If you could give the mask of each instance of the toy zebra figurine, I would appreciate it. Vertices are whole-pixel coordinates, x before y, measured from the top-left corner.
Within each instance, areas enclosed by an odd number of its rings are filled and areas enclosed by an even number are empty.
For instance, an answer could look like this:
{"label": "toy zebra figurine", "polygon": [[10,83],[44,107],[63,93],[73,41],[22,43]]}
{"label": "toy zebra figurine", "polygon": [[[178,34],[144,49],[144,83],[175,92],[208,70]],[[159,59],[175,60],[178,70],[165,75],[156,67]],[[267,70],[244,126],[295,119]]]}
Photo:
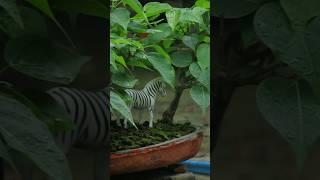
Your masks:
{"label": "toy zebra figurine", "polygon": [[[141,116],[141,110],[146,108],[149,112],[150,119],[149,120],[149,127],[152,128],[153,126],[154,109],[156,97],[158,92],[160,92],[161,96],[166,96],[166,92],[165,87],[166,89],[166,85],[165,83],[161,77],[158,77],[148,82],[143,89],[139,90],[130,89],[126,89],[125,92],[130,96],[131,100],[132,100],[130,105],[129,103],[129,108],[132,109],[132,108],[139,109],[140,111],[140,118]],[[125,118],[124,123],[124,127],[127,128],[127,123],[128,119]],[[120,120],[118,117],[117,122],[118,126],[120,124]]]}
{"label": "toy zebra figurine", "polygon": [[[93,180],[108,180],[109,176],[107,171],[109,166],[107,154],[109,145],[110,127],[110,118],[111,116],[109,106],[109,94],[107,88],[101,91],[95,92],[91,92],[70,88],[59,87],[48,90],[47,92],[62,108],[66,110],[75,126],[76,127],[72,130],[55,134],[55,138],[56,142],[64,152],[67,155],[72,146],[77,145],[83,145],[95,151],[95,158],[94,162],[95,171]],[[23,165],[22,180],[33,180],[33,165],[27,162]]]}
{"label": "toy zebra figurine", "polygon": [[[47,94],[53,98],[59,106],[60,105],[69,115],[72,121],[75,126],[76,127],[72,130],[55,134],[55,138],[56,142],[64,152],[67,155],[72,146],[77,145],[85,146],[94,150],[96,155],[94,163],[95,163],[95,175],[94,180],[108,180],[109,178],[107,171],[109,165],[107,155],[110,136],[110,122],[111,118],[109,102],[109,92],[108,87],[98,92],[92,92],[63,87],[58,87],[47,90]],[[26,163],[22,174],[23,180],[33,180],[32,165]]]}
{"label": "toy zebra figurine", "polygon": [[50,95],[63,107],[70,116],[74,125],[76,126],[75,129],[67,132],[57,134],[56,139],[57,143],[62,147],[65,153],[67,153],[71,147],[75,144],[87,145],[92,146],[107,146],[109,141],[110,119],[111,116],[109,106],[109,95],[106,89],[98,92],[91,92],[70,88],[61,87],[57,87],[49,90],[46,92]]}

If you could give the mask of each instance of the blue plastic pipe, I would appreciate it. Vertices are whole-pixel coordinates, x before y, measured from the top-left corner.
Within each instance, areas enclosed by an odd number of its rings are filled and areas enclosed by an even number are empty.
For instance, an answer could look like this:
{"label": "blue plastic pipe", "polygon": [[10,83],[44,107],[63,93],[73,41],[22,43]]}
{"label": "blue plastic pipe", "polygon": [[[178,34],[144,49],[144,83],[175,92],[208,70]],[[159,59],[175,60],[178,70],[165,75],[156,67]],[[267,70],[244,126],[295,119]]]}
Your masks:
{"label": "blue plastic pipe", "polygon": [[199,161],[187,160],[180,163],[184,165],[185,165],[187,169],[187,171],[191,172],[196,173],[207,175],[210,175],[211,171],[210,170],[210,162],[208,161]]}

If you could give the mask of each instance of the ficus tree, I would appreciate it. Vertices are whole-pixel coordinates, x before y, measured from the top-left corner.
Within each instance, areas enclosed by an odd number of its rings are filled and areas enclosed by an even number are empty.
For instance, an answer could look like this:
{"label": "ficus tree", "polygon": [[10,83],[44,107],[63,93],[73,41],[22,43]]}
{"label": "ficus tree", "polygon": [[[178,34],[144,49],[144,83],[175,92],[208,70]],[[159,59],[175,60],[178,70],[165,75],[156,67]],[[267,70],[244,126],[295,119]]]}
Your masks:
{"label": "ficus tree", "polygon": [[156,71],[175,92],[175,96],[168,108],[163,114],[163,119],[172,124],[174,115],[177,109],[180,98],[185,89],[190,89],[190,96],[201,109],[204,113],[210,104],[210,36],[210,13],[209,15],[210,3],[206,0],[199,0],[191,7],[174,7],[167,3],[153,2],[149,2],[143,5],[138,0],[114,0],[111,4],[111,22],[110,63],[112,75],[113,98],[111,96],[112,108],[120,113],[132,121],[132,116],[129,110],[126,106],[126,97],[123,89],[130,88],[134,88],[138,80],[134,75],[133,68],[141,68],[147,71]]}
{"label": "ficus tree", "polygon": [[213,2],[213,11],[217,27],[215,39],[217,43],[216,50],[221,53],[216,55],[217,61],[214,71],[214,82],[216,98],[224,106],[219,108],[219,102],[214,108],[217,125],[222,118],[230,98],[236,87],[253,84],[258,85],[256,94],[257,104],[265,120],[269,122],[290,145],[296,154],[298,166],[301,170],[308,151],[320,135],[319,96],[319,55],[320,39],[318,33],[320,29],[320,2],[314,0],[300,1],[278,0],[272,0],[236,1],[226,0]]}

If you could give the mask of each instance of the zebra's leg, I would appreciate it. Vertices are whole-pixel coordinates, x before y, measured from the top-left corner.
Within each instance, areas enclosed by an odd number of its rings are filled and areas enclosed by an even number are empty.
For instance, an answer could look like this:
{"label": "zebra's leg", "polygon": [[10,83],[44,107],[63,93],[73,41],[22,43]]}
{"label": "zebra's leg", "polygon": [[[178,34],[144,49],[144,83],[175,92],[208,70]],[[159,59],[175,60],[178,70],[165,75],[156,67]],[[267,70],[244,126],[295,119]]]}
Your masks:
{"label": "zebra's leg", "polygon": [[124,128],[126,128],[127,130],[128,126],[127,120],[128,121],[126,117],[124,120]]}
{"label": "zebra's leg", "polygon": [[116,118],[116,122],[117,126],[121,127],[122,126],[121,123],[119,114],[115,114]]}
{"label": "zebra's leg", "polygon": [[142,110],[139,110],[139,122],[141,122],[142,118]]}
{"label": "zebra's leg", "polygon": [[149,109],[150,118],[149,123],[149,128],[152,128],[153,126],[153,113],[154,109],[155,108],[151,107]]}

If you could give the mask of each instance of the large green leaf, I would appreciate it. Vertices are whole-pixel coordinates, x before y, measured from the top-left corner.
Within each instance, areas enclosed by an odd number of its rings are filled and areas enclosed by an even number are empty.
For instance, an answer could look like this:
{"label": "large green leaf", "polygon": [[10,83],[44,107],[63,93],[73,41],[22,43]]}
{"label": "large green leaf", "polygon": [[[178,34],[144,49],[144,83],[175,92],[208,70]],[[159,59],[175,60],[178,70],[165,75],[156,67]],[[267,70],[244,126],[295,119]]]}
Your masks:
{"label": "large green leaf", "polygon": [[318,97],[320,97],[320,65],[319,61],[320,55],[319,51],[320,45],[320,39],[318,35],[320,28],[320,19],[319,17],[312,20],[303,31],[296,32],[291,29],[290,23],[279,3],[269,3],[261,8],[257,13],[255,19],[255,28],[258,35],[261,40],[276,53],[280,54],[279,55],[279,59],[285,63],[286,63],[309,82],[313,86],[314,90]]}
{"label": "large green leaf", "polygon": [[74,124],[73,124],[69,114],[50,96],[44,92],[32,90],[33,91],[26,91],[20,92],[13,88],[15,87],[5,86],[0,86],[0,93],[4,96],[15,99],[16,100],[28,107],[37,118],[45,123],[53,133],[60,131],[70,130],[74,128]]}
{"label": "large green leaf", "polygon": [[165,58],[170,64],[171,62],[172,61],[170,56],[161,46],[157,45],[153,45],[153,47],[156,51],[157,52],[161,54],[161,55],[165,57]]}
{"label": "large green leaf", "polygon": [[297,0],[280,0],[280,2],[290,19],[294,28],[303,29],[303,28],[311,18],[315,17],[319,15],[320,15],[320,1],[318,0],[303,0],[305,1]]}
{"label": "large green leaf", "polygon": [[149,17],[161,14],[162,13],[163,13],[168,11],[173,8],[167,3],[154,2],[150,2],[146,4],[145,4],[143,8],[147,17]]}
{"label": "large green leaf", "polygon": [[112,109],[116,110],[119,113],[124,117],[129,120],[129,121],[133,126],[137,128],[133,120],[133,118],[131,112],[131,111],[124,100],[121,97],[121,96],[116,93],[112,91],[110,93],[110,101]]}
{"label": "large green leaf", "polygon": [[204,21],[202,16],[207,10],[203,8],[197,7],[195,7],[191,9],[187,8],[180,9],[181,13],[179,21],[183,23],[188,22],[193,22],[197,23],[201,25],[204,25]]}
{"label": "large green leaf", "polygon": [[197,48],[196,52],[197,60],[198,63],[202,70],[203,69],[208,68],[210,65],[210,48],[209,44],[205,43],[201,43],[203,44],[200,44]]}
{"label": "large green leaf", "polygon": [[116,63],[116,61],[115,61],[117,57],[117,56],[114,50],[112,49],[114,48],[110,48],[110,63],[113,69],[114,68],[116,71],[118,69]]}
{"label": "large green leaf", "polygon": [[48,94],[44,92],[38,91],[32,90],[34,91],[26,91],[22,93],[36,105],[37,111],[35,115],[48,126],[51,132],[55,133],[64,131],[68,130],[72,130],[76,127],[73,123],[69,113],[52,97]]}
{"label": "large green leaf", "polygon": [[311,145],[317,140],[320,135],[320,106],[309,87],[304,83],[299,83],[295,81],[279,78],[272,78],[264,81],[257,90],[257,104],[263,116],[280,134],[293,148],[297,157],[298,166],[301,168],[307,152]]}
{"label": "large green leaf", "polygon": [[15,166],[14,162],[11,157],[10,153],[8,151],[7,146],[2,142],[4,141],[0,140],[0,158],[4,160],[9,164],[10,164],[10,166],[16,170],[18,169]]}
{"label": "large green leaf", "polygon": [[190,91],[190,94],[192,98],[201,109],[203,113],[204,113],[210,104],[210,93],[207,88],[206,88],[202,86],[196,85],[197,86],[193,86]]}
{"label": "large green leaf", "polygon": [[164,23],[162,23],[155,27],[156,30],[160,30],[160,32],[158,32],[151,34],[146,38],[145,43],[148,44],[154,44],[159,42],[163,40],[169,36],[171,35],[172,31],[169,25],[170,24]]}
{"label": "large green leaf", "polygon": [[172,64],[177,67],[186,67],[190,65],[192,63],[193,59],[193,55],[191,51],[176,51],[171,54],[172,62]]}
{"label": "large green leaf", "polygon": [[194,34],[190,36],[184,36],[182,39],[183,43],[194,51],[196,50],[196,47],[199,41],[198,37],[196,37],[198,36]]}
{"label": "large green leaf", "polygon": [[273,50],[277,51],[281,51],[283,52],[289,45],[289,43],[294,34],[290,25],[290,21],[289,20],[282,9],[279,3],[268,3],[261,7],[257,12],[254,18],[254,22],[255,30],[260,39],[269,47]]}
{"label": "large green leaf", "polygon": [[131,59],[131,60],[127,62],[127,64],[135,67],[139,67],[147,70],[154,71],[146,65],[143,61],[136,59]]}
{"label": "large green leaf", "polygon": [[113,83],[119,86],[126,88],[133,88],[138,81],[137,79],[136,79],[132,76],[125,72],[118,72],[120,73],[116,73],[112,74],[112,83]]}
{"label": "large green leaf", "polygon": [[52,8],[54,8],[60,10],[62,10],[68,12],[79,13],[87,15],[99,17],[103,18],[107,18],[108,16],[108,7],[106,6],[102,3],[96,0],[55,0],[51,2]]}
{"label": "large green leaf", "polygon": [[20,72],[28,75],[38,79],[50,81],[54,82],[59,83],[67,84],[72,82],[77,75],[80,70],[81,66],[89,60],[89,57],[82,56],[64,46],[52,42],[47,39],[34,36],[27,36],[25,37],[19,37],[19,38],[10,40],[7,44],[5,50],[5,59],[9,65],[11,67]]}
{"label": "large green leaf", "polygon": [[200,8],[210,9],[210,0],[197,0],[195,4],[196,7],[202,7]]}
{"label": "large green leaf", "polygon": [[223,16],[226,18],[240,18],[248,15],[256,11],[260,6],[260,4],[265,0],[235,0],[237,1],[231,0],[217,0],[213,1],[212,7],[214,15],[219,17]]}
{"label": "large green leaf", "polygon": [[123,27],[124,30],[127,30],[127,27],[130,21],[130,13],[127,9],[123,8],[119,8],[112,10],[110,16],[111,17],[110,20],[112,23],[118,24],[122,27]]}
{"label": "large green leaf", "polygon": [[14,0],[0,0],[0,5],[3,9],[7,10],[6,11],[14,20],[20,27],[23,27],[23,22],[21,18],[19,10],[16,4],[16,1]]}
{"label": "large green leaf", "polygon": [[199,63],[194,62],[189,66],[189,70],[192,76],[198,79],[201,73],[201,69],[199,65],[197,64]]}
{"label": "large green leaf", "polygon": [[173,32],[175,29],[175,28],[179,22],[180,20],[181,12],[180,10],[175,8],[176,9],[173,9],[169,11],[166,12],[166,15],[167,21]]}
{"label": "large green leaf", "polygon": [[143,10],[143,8],[141,4],[138,0],[123,0],[124,3],[129,5],[139,16],[144,18],[144,20],[148,22],[148,19],[146,15]]}
{"label": "large green leaf", "polygon": [[55,17],[49,5],[48,0],[25,0],[28,2],[45,14],[54,21],[57,26],[58,26],[65,36],[69,41],[72,45],[74,45],[69,35],[68,34],[59,22]]}
{"label": "large green leaf", "polygon": [[13,38],[26,35],[30,35],[47,36],[47,28],[45,20],[43,16],[35,10],[31,8],[21,7],[19,10],[21,15],[24,26],[23,28],[18,25],[17,23],[13,22],[12,18],[8,17],[8,15],[6,14],[2,14],[5,12],[0,11],[0,29],[4,32],[10,37]]}
{"label": "large green leaf", "polygon": [[124,59],[122,56],[116,56],[116,60],[115,58],[116,62],[117,62],[122,65],[126,68],[128,68]]}
{"label": "large green leaf", "polygon": [[210,68],[205,68],[207,69],[204,69],[201,71],[197,80],[204,86],[209,90],[210,90]]}
{"label": "large green leaf", "polygon": [[167,82],[173,89],[175,86],[175,73],[174,69],[171,65],[163,56],[158,53],[153,53],[153,52],[147,54],[148,58],[148,60],[159,73],[160,73],[166,83]]}
{"label": "large green leaf", "polygon": [[34,116],[28,108],[16,100],[14,99],[3,96],[0,96],[0,132],[4,140],[5,140],[9,147],[13,149],[23,153],[30,159],[44,172],[51,178],[55,180],[71,180],[71,174],[64,153],[59,149],[54,140],[52,136],[46,126]]}

